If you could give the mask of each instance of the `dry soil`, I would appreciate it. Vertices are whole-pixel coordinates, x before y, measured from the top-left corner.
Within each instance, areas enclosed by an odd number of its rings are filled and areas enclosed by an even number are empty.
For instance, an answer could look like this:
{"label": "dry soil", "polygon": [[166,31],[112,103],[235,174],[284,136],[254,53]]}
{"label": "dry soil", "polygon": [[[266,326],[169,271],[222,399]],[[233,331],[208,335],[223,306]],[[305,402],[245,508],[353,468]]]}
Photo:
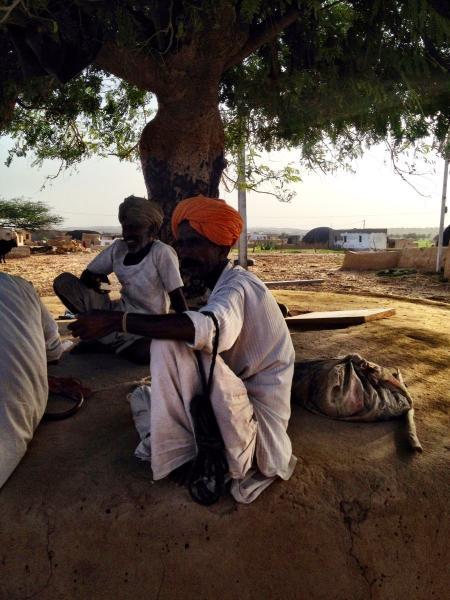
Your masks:
{"label": "dry soil", "polygon": [[[327,310],[357,307],[394,306],[396,316],[345,330],[293,333],[297,359],[356,352],[383,365],[400,366],[416,405],[416,425],[424,450],[421,456],[407,451],[403,421],[368,424],[337,422],[308,413],[294,404],[289,430],[299,462],[291,481],[274,483],[253,505],[243,506],[226,497],[210,509],[194,504],[185,490],[168,481],[153,483],[147,466],[134,462],[132,455],[137,439],[125,399],[132,383],[147,375],[147,368],[135,367],[110,356],[69,356],[51,369],[53,374],[78,376],[96,392],[73,419],[40,425],[24,460],[0,493],[0,600],[154,599],[295,600],[445,600],[450,586],[448,567],[449,539],[449,447],[450,306],[429,303],[310,290],[276,292],[276,296],[296,310]],[[78,257],[39,258],[8,263],[8,270],[34,265],[27,274],[48,297],[51,278],[62,269],[79,271],[83,266]],[[289,263],[311,262],[309,270],[280,272],[281,263],[272,255],[257,260],[260,273],[285,279],[329,273],[338,268],[335,257],[288,257]],[[370,275],[357,273],[354,286],[372,291]],[[59,308],[52,297],[45,298],[55,313]],[[343,282],[338,272],[333,281]],[[420,295],[416,286],[410,295]],[[424,284],[422,298],[428,295]]]}

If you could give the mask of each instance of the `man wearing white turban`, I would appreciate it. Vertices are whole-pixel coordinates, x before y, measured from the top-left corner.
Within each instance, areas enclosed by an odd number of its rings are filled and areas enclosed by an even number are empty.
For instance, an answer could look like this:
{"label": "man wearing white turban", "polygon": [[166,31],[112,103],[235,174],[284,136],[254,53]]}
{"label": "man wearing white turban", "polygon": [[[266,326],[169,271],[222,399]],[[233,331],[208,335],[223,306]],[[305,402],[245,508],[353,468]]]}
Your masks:
{"label": "man wearing white turban", "polygon": [[[163,221],[163,213],[159,206],[153,201],[131,195],[120,204],[118,217],[122,227],[122,238],[115,241],[92,260],[79,279],[70,273],[63,273],[54,280],[54,291],[68,309],[75,314],[81,314],[93,310],[129,311],[144,314],[167,314],[171,305],[176,312],[182,312],[187,309],[182,289],[183,283],[180,275],[177,255],[173,248],[156,239]],[[86,343],[82,342],[78,347],[78,351],[112,351],[135,362],[148,364],[150,341],[140,336],[124,332],[120,332],[105,336],[93,342]],[[102,284],[110,273],[115,273],[121,285],[121,296],[119,300],[112,300]]]}

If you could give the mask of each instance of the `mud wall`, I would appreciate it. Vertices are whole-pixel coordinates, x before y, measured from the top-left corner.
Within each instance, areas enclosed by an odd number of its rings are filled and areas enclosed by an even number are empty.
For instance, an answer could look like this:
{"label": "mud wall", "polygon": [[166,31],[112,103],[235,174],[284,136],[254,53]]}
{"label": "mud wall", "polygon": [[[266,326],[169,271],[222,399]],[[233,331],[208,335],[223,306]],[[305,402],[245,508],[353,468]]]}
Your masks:
{"label": "mud wall", "polygon": [[437,251],[437,247],[431,247],[429,248],[406,248],[402,249],[398,265],[401,268],[412,268],[424,272],[435,272],[436,268]]}
{"label": "mud wall", "polygon": [[[345,255],[342,268],[350,270],[379,270],[397,268],[410,268],[418,271],[431,273],[436,271],[437,247],[423,248],[408,248],[404,248],[395,250],[372,252],[353,252],[349,251]],[[450,247],[443,249],[441,266],[444,270],[444,277],[450,279]]]}
{"label": "mud wall", "polygon": [[378,270],[396,268],[399,262],[401,251],[397,250],[392,250],[388,251],[368,252],[356,252],[348,251],[345,255],[342,269],[355,270]]}
{"label": "mud wall", "polygon": [[12,250],[8,253],[7,258],[26,258],[30,256],[31,254],[31,250],[29,246],[17,246],[17,247],[10,249]]}

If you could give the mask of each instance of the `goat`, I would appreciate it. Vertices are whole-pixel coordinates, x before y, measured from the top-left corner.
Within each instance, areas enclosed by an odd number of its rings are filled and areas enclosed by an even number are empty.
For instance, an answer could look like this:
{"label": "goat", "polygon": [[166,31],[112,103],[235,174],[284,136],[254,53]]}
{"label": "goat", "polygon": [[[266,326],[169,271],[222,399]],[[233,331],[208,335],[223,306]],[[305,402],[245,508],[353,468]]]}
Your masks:
{"label": "goat", "polygon": [[6,263],[6,261],[5,256],[10,252],[12,248],[17,247],[17,241],[14,237],[14,239],[6,240],[1,240],[0,238],[0,264],[2,263]]}

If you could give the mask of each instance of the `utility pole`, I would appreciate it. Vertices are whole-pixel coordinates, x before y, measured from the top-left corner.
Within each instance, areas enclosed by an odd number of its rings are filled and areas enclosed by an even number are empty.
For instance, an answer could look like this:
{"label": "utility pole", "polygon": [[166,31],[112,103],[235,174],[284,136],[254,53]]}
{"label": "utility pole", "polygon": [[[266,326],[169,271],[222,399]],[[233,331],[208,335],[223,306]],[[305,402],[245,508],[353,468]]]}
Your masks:
{"label": "utility pole", "polygon": [[443,248],[443,236],[445,215],[447,211],[446,203],[447,185],[448,178],[449,160],[449,154],[446,148],[445,152],[444,169],[441,206],[440,222],[438,242],[437,252],[436,267],[436,272],[439,273]]}
{"label": "utility pole", "polygon": [[248,265],[247,244],[247,222],[246,199],[246,179],[245,170],[246,166],[245,147],[245,142],[241,142],[238,153],[238,176],[237,180],[238,184],[238,209],[243,221],[243,229],[239,239],[238,248],[238,264],[247,270]]}

